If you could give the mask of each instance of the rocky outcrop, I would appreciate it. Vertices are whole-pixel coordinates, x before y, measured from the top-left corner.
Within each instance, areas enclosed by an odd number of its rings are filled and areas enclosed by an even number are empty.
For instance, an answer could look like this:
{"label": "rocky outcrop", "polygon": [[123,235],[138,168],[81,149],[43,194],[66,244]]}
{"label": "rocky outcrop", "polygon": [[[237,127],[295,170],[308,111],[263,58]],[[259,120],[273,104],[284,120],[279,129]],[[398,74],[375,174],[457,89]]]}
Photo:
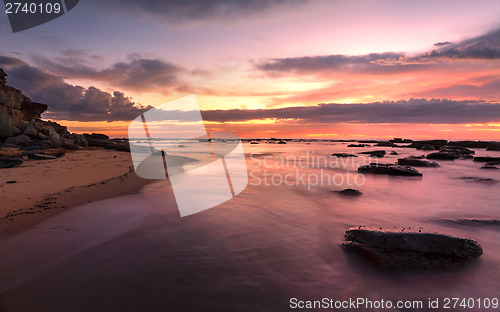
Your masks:
{"label": "rocky outcrop", "polygon": [[500,151],[500,143],[498,143],[494,142],[496,143],[491,143],[487,146],[486,150],[491,151]]}
{"label": "rocky outcrop", "polygon": [[358,172],[362,173],[383,174],[398,176],[422,176],[422,174],[416,169],[409,166],[405,166],[389,164],[370,163],[369,165],[363,165],[358,168]]}
{"label": "rocky outcrop", "polygon": [[345,153],[333,153],[332,156],[335,157],[341,158],[348,157],[358,157],[357,155]]}
{"label": "rocky outcrop", "polygon": [[456,237],[442,234],[432,233],[410,232],[405,229],[394,230],[374,229],[358,227],[359,228],[351,228],[346,231],[344,240],[341,245],[346,249],[350,250],[361,256],[376,265],[388,270],[408,270],[412,271],[431,270],[439,270],[459,267],[482,255],[483,251],[480,245],[472,239]]}
{"label": "rocky outcrop", "polygon": [[485,162],[489,164],[496,164],[496,163],[500,164],[500,157],[492,157],[486,156],[484,157],[474,157],[474,161],[477,162]]}

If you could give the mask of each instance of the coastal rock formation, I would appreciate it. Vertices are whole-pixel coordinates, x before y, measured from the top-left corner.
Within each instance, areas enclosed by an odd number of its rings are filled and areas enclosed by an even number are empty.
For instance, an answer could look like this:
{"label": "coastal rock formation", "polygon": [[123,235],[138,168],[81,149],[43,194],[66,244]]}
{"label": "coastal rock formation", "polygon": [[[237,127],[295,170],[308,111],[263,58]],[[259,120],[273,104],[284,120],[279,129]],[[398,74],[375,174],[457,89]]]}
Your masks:
{"label": "coastal rock formation", "polygon": [[481,247],[476,241],[469,239],[434,233],[409,232],[404,229],[400,230],[390,230],[363,228],[351,228],[346,231],[344,240],[341,245],[346,249],[353,251],[374,264],[388,270],[439,270],[459,267],[482,255],[483,251]]}
{"label": "coastal rock formation", "polygon": [[491,157],[487,156],[485,157],[474,157],[474,161],[477,162],[485,162],[489,164],[496,164],[496,163],[500,164],[500,157]]}
{"label": "coastal rock formation", "polygon": [[407,157],[398,159],[398,165],[402,165],[420,167],[439,167],[439,164],[435,162],[431,161],[422,160],[417,158],[414,158],[410,156]]}
{"label": "coastal rock formation", "polygon": [[383,174],[399,176],[422,176],[422,174],[416,169],[409,166],[405,166],[389,164],[383,164],[371,163],[368,165],[363,165],[358,168],[358,172],[363,173]]}

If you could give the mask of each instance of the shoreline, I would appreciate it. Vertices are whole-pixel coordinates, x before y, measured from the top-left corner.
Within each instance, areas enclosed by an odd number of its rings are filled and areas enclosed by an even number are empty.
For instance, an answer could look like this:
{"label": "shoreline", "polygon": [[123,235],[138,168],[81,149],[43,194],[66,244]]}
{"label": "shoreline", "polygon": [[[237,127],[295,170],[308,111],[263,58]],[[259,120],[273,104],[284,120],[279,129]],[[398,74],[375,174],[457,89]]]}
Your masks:
{"label": "shoreline", "polygon": [[[140,178],[134,172],[129,153],[112,151],[103,149],[88,149],[80,151],[73,151],[58,159],[47,161],[26,161],[22,166],[0,170],[0,200],[8,202],[0,208],[0,240],[13,236],[22,231],[32,227],[44,220],[72,208],[85,204],[106,199],[139,193],[144,186],[155,181]],[[25,189],[36,189],[33,195]],[[6,183],[15,177],[16,183]],[[68,166],[63,166],[66,162]]]}

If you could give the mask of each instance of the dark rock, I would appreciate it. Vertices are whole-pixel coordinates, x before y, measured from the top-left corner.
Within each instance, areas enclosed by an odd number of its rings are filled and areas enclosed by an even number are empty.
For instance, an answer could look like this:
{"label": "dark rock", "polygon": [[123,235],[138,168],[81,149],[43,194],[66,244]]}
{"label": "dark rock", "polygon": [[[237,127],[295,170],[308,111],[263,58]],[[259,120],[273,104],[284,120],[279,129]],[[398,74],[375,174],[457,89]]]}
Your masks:
{"label": "dark rock", "polygon": [[418,149],[426,151],[432,150],[436,150],[436,147],[434,145],[426,144],[427,145],[423,145],[420,149],[419,147]]}
{"label": "dark rock", "polygon": [[432,270],[438,270],[456,268],[460,267],[468,263],[472,260],[482,255],[483,251],[480,245],[474,240],[435,233],[406,232],[399,230],[384,230],[364,228],[351,228],[346,231],[345,238],[341,245],[346,249],[356,253],[378,266],[391,271],[396,270],[407,270],[411,271]]}
{"label": "dark rock", "polygon": [[31,120],[26,128],[23,133],[23,134],[32,138],[35,138],[37,135],[37,131],[34,126],[34,120]]}
{"label": "dark rock", "polygon": [[486,150],[491,151],[500,151],[500,143],[494,142],[496,143],[491,143],[487,146]]}
{"label": "dark rock", "polygon": [[434,152],[436,153],[431,153],[426,156],[427,159],[444,160],[454,160],[459,158],[459,155],[454,153],[442,152]]}
{"label": "dark rock", "polygon": [[447,144],[449,142],[446,140],[426,140],[422,141],[415,141],[407,147],[420,149],[424,146],[427,145],[431,145],[435,148],[433,149],[438,149],[442,146]]}
{"label": "dark rock", "polygon": [[338,191],[333,191],[335,192],[342,195],[347,196],[357,196],[362,195],[362,192],[358,190],[349,188],[347,189],[346,189]]}
{"label": "dark rock", "polygon": [[11,180],[6,182],[8,184],[14,184],[18,182],[15,180]]}
{"label": "dark rock", "polygon": [[10,158],[0,157],[0,168],[9,168],[20,165],[24,162],[23,161],[21,158]]}
{"label": "dark rock", "polygon": [[5,143],[10,144],[18,145],[29,142],[31,139],[27,136],[23,134],[15,137],[10,137],[6,139]]}
{"label": "dark rock", "polygon": [[36,153],[32,153],[34,154],[28,154],[28,156],[30,159],[37,160],[52,160],[58,158],[55,156],[47,155]]}
{"label": "dark rock", "polygon": [[398,165],[403,165],[419,167],[439,167],[439,164],[435,162],[431,161],[422,160],[409,157],[404,157],[406,158],[402,158],[398,159]]}
{"label": "dark rock", "polygon": [[474,157],[474,161],[477,162],[488,162],[486,163],[495,162],[500,162],[500,157]]}
{"label": "dark rock", "polygon": [[398,155],[398,153],[394,151],[393,151],[389,154],[392,155]]}
{"label": "dark rock", "polygon": [[487,226],[500,226],[500,220],[492,219],[472,218],[458,218],[460,219],[444,220],[446,222],[463,225],[476,226],[484,225]]}
{"label": "dark rock", "polygon": [[389,164],[384,164],[370,163],[372,164],[360,166],[357,171],[361,173],[385,174],[389,175],[406,176],[422,176],[422,174],[416,169],[409,166],[405,166]]}
{"label": "dark rock", "polygon": [[440,152],[457,153],[461,155],[470,155],[475,154],[475,152],[471,150],[461,146],[445,145],[440,148]]}
{"label": "dark rock", "polygon": [[368,144],[350,144],[346,147],[367,147],[371,145]]}
{"label": "dark rock", "polygon": [[345,153],[333,153],[332,156],[335,157],[358,157],[357,155]]}
{"label": "dark rock", "polygon": [[387,147],[393,147],[397,146],[392,142],[388,141],[382,141],[384,142],[380,142],[374,145],[374,146]]}
{"label": "dark rock", "polygon": [[286,142],[282,140],[283,141],[280,141],[276,144],[286,144]]}
{"label": "dark rock", "polygon": [[383,156],[387,153],[383,150],[375,150],[377,151],[373,151],[361,152],[357,154],[367,154],[371,156],[372,157],[385,157]]}

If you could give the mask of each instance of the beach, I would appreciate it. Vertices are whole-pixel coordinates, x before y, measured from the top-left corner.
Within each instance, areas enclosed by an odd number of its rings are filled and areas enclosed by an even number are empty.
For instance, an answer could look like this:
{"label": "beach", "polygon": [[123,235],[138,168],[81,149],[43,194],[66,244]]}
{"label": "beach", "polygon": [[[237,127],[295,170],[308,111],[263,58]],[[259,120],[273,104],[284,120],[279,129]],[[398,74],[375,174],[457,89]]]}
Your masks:
{"label": "beach", "polygon": [[[142,187],[151,181],[137,177],[133,169],[130,153],[100,148],[88,148],[83,150],[67,151],[65,156],[52,160],[27,160],[19,166],[11,168],[0,169],[0,200],[2,204],[0,208],[0,239],[11,236],[40,222],[45,219],[72,207],[99,200],[137,193]],[[2,152],[9,151],[5,148]]]}

